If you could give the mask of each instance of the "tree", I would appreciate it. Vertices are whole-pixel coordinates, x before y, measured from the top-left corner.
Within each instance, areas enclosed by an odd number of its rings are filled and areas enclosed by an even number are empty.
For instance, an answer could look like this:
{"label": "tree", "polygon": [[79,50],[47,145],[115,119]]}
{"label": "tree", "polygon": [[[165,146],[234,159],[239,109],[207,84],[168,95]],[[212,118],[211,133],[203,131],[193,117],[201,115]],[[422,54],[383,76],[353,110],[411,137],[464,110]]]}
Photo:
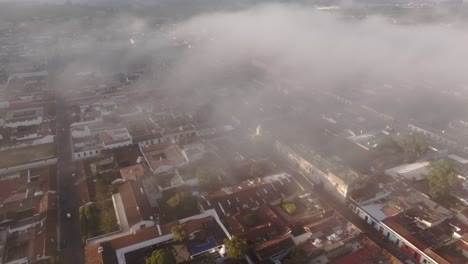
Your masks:
{"label": "tree", "polygon": [[161,203],[162,209],[164,213],[163,217],[167,220],[170,221],[183,218],[199,213],[196,200],[191,193],[187,192],[179,192],[168,199],[163,203]]}
{"label": "tree", "polygon": [[95,183],[95,199],[97,203],[99,203],[105,201],[108,197],[109,192],[109,188],[107,184],[105,183],[103,178],[100,176],[96,178]]}
{"label": "tree", "polygon": [[196,177],[198,178],[198,182],[201,190],[203,191],[210,192],[220,189],[223,185],[222,181],[220,180],[219,176],[221,173],[219,170],[215,169],[208,169],[204,167],[201,166],[196,168]]}
{"label": "tree", "polygon": [[252,163],[250,167],[249,174],[252,178],[262,177],[263,176],[267,173],[268,165],[264,162],[258,162],[256,161]]}
{"label": "tree", "polygon": [[456,181],[458,172],[451,162],[444,160],[440,160],[436,162],[431,164],[429,172],[427,176],[428,184],[429,182],[430,195],[435,198],[439,197],[442,195],[446,194],[455,183]]}
{"label": "tree", "polygon": [[414,134],[407,134],[409,135],[404,136],[399,140],[398,144],[408,156],[408,157],[411,161],[417,159],[421,156],[427,152],[428,146],[426,142],[421,137],[421,136]]}
{"label": "tree", "polygon": [[186,233],[184,228],[184,224],[177,224],[171,228],[171,231],[174,236],[174,240],[177,241],[181,241],[185,240],[186,237]]}
{"label": "tree", "polygon": [[150,257],[146,258],[145,264],[176,264],[176,260],[172,253],[166,249],[159,249],[154,251],[153,251]]}
{"label": "tree", "polygon": [[299,248],[296,247],[289,253],[283,263],[284,264],[306,264],[308,261],[307,256],[304,251]]}
{"label": "tree", "polygon": [[240,238],[234,237],[233,236],[230,240],[225,238],[224,242],[226,249],[227,255],[231,258],[238,260],[243,258],[247,253],[248,249],[248,245],[246,240]]}

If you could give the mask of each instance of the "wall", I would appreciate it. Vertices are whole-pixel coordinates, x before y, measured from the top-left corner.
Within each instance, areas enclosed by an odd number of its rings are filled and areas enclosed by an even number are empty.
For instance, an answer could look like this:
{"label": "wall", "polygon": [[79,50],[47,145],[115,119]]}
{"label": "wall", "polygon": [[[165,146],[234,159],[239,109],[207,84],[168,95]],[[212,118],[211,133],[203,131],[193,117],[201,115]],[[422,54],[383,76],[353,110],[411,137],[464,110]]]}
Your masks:
{"label": "wall", "polygon": [[276,149],[279,154],[287,159],[287,161],[298,167],[307,177],[315,183],[320,185],[322,184],[325,189],[331,192],[340,199],[344,202],[346,198],[348,191],[348,184],[346,183],[340,178],[330,172],[325,173],[316,167],[308,161],[302,157],[288,146],[276,140],[275,145]]}
{"label": "wall", "polygon": [[468,150],[466,147],[461,146],[456,142],[440,136],[436,134],[416,126],[409,123],[408,128],[408,129],[422,134],[426,137],[437,142],[453,148],[461,149],[462,151],[467,152]]}
{"label": "wall", "polygon": [[[146,228],[154,226],[154,221],[140,221],[140,222],[130,227],[131,232],[133,232],[133,233],[143,229]],[[144,225],[144,226],[142,229],[141,226]]]}
{"label": "wall", "polygon": [[121,142],[113,144],[105,145],[104,148],[107,149],[112,149],[128,146],[133,144],[131,140],[123,142]]}
{"label": "wall", "polygon": [[53,157],[50,158],[38,161],[28,163],[15,166],[11,167],[1,168],[0,170],[0,174],[6,173],[18,170],[29,169],[43,166],[52,165],[57,163],[57,158]]}
{"label": "wall", "polygon": [[99,149],[95,149],[93,150],[89,150],[77,152],[74,153],[74,158],[77,159],[83,159],[96,156],[100,154],[100,150]]}
{"label": "wall", "polygon": [[138,142],[138,146],[140,147],[144,147],[154,145],[163,143],[165,141],[161,138],[156,138],[148,140]]}
{"label": "wall", "polygon": [[43,121],[42,116],[39,116],[39,117],[29,120],[14,122],[7,121],[5,125],[5,127],[14,128],[21,126],[25,126],[40,125],[42,122]]}

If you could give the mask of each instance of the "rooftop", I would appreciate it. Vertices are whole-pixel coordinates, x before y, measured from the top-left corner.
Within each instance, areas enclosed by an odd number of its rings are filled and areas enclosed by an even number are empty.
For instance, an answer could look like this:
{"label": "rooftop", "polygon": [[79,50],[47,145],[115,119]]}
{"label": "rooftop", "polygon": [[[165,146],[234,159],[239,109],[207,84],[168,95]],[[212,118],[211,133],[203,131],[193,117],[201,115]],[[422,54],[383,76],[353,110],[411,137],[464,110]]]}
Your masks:
{"label": "rooftop", "polygon": [[201,196],[198,202],[205,208],[215,208],[219,215],[231,215],[242,210],[258,208],[263,205],[271,203],[275,201],[279,201],[284,198],[294,196],[303,191],[302,187],[298,184],[294,178],[288,174],[284,173],[278,174],[246,181],[232,187],[225,187],[211,194],[209,197]]}
{"label": "rooftop", "polygon": [[141,152],[145,157],[154,173],[155,172],[160,170],[164,170],[164,168],[169,168],[181,166],[188,162],[186,158],[178,146],[167,143],[166,144],[154,145],[147,147],[141,148]]}
{"label": "rooftop", "polygon": [[[86,245],[85,250],[86,263],[97,264],[115,264],[134,263],[129,259],[132,254],[132,253],[149,247],[171,243],[173,236],[170,229],[175,225],[182,224],[187,234],[193,234],[195,239],[197,237],[196,233],[204,230],[209,233],[214,230],[210,223],[216,223],[222,231],[223,236],[230,238],[230,235],[220,221],[218,216],[214,210],[208,210],[201,214],[193,216],[161,226],[156,226],[143,229],[134,233],[105,242],[97,244]],[[204,251],[204,247],[198,244],[189,244],[187,248],[195,254],[198,252]],[[223,239],[214,234],[210,235],[216,240],[216,244]],[[215,245],[215,241],[207,236],[209,245]],[[98,252],[98,248],[102,248],[102,252]]]}
{"label": "rooftop", "polygon": [[138,187],[136,182],[132,181],[127,181],[119,185],[119,193],[120,193],[127,220],[130,227],[144,220],[151,220],[151,217],[153,217],[155,212],[151,208],[147,199],[143,192],[143,189]]}
{"label": "rooftop", "polygon": [[145,174],[146,170],[145,165],[141,164],[138,164],[120,169],[120,173],[122,177],[125,181],[132,180],[136,180],[136,179],[141,177]]}

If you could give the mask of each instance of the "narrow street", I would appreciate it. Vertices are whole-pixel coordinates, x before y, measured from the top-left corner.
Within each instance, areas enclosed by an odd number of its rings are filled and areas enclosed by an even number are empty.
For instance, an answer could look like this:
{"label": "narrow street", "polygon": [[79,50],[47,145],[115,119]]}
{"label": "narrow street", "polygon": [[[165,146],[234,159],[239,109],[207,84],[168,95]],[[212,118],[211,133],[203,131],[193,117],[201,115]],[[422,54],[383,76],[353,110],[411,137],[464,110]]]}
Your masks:
{"label": "narrow street", "polygon": [[[58,236],[60,243],[60,263],[80,264],[84,263],[84,255],[80,232],[79,215],[80,197],[76,186],[74,185],[75,179],[73,175],[73,164],[72,149],[70,137],[70,130],[66,114],[66,103],[63,97],[58,92],[56,102],[57,131],[56,144],[57,149],[56,151],[58,159],[57,166],[57,181],[59,197],[59,207]],[[71,213],[71,218],[67,219],[67,213]]]}

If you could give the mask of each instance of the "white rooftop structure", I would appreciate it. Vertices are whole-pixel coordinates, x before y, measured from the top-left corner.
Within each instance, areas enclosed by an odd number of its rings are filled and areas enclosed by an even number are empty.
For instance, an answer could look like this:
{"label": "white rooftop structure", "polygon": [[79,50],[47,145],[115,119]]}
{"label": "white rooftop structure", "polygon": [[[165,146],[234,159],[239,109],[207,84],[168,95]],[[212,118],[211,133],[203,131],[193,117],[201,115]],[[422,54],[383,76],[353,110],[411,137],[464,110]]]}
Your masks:
{"label": "white rooftop structure", "polygon": [[424,175],[427,175],[429,170],[428,169],[430,163],[428,162],[418,162],[410,164],[405,164],[389,169],[385,171],[385,174],[390,176],[392,177],[405,179],[410,180],[412,179],[417,180],[421,180],[425,178]]}
{"label": "white rooftop structure", "polygon": [[459,156],[458,156],[454,154],[451,154],[447,156],[449,158],[459,163],[464,164],[462,165],[468,164],[468,160]]}

